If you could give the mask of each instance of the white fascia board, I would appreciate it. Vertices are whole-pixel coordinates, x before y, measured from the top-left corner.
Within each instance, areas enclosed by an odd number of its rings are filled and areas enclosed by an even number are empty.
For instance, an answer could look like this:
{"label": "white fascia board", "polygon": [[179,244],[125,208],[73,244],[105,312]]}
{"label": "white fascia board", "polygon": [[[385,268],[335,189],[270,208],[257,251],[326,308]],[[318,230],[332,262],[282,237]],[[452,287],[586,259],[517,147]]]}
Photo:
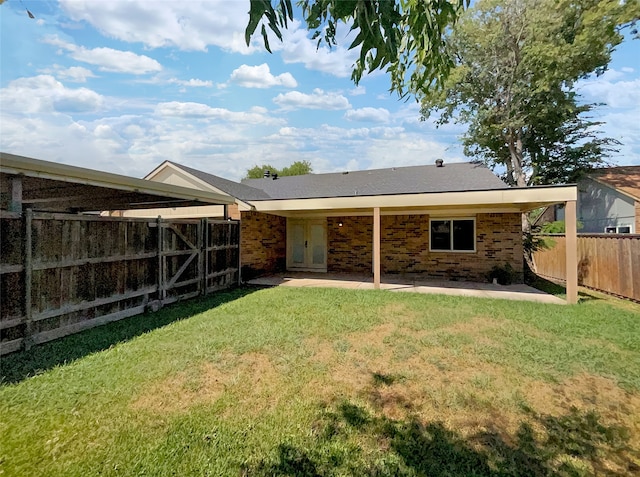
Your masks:
{"label": "white fascia board", "polygon": [[153,178],[163,170],[171,166],[171,165],[168,160],[165,160],[158,166],[149,173],[142,179],[147,180],[153,180]]}
{"label": "white fascia board", "polygon": [[207,190],[230,197],[235,199],[235,203],[244,208],[243,210],[252,210],[252,207],[248,204],[215,187],[203,180],[184,170],[178,165],[165,161],[144,178],[146,180],[154,181],[154,177],[158,176],[163,170],[170,169],[176,173],[184,175],[197,184],[201,186],[201,190]]}
{"label": "white fascia board", "polygon": [[513,210],[514,206],[523,211],[543,205],[555,204],[577,199],[577,186],[562,186],[560,187],[545,187],[502,189],[495,190],[395,195],[365,196],[301,199],[250,201],[256,211],[273,212],[354,209],[389,208],[467,206],[472,207],[485,206],[503,206]]}

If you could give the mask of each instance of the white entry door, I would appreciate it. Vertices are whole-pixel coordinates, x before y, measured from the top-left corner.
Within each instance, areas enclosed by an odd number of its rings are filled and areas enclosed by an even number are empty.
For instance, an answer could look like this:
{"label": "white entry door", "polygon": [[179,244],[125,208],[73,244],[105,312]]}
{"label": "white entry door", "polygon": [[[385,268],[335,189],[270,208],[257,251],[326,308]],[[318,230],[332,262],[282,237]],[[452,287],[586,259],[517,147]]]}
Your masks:
{"label": "white entry door", "polygon": [[326,271],[327,267],[326,226],[326,219],[287,219],[287,268],[293,270]]}

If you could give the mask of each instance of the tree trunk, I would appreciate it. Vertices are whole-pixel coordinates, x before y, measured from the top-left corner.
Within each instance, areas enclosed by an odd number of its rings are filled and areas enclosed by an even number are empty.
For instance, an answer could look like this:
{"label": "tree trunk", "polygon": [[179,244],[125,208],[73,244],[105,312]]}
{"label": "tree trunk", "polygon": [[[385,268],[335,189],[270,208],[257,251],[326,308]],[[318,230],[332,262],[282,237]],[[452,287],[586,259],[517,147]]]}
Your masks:
{"label": "tree trunk", "polygon": [[526,180],[523,168],[523,148],[521,131],[519,128],[514,130],[510,128],[507,134],[507,144],[509,149],[512,168],[512,174],[516,186],[521,187],[526,187]]}

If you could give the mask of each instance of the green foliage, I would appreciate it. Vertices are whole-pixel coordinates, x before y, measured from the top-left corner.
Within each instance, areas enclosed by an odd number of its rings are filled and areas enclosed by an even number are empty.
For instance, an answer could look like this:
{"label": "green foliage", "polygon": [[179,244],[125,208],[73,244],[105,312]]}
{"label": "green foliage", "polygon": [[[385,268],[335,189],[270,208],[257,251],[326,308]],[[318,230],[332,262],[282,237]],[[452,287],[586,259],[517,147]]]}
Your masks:
{"label": "green foliage", "polygon": [[554,222],[549,222],[540,226],[540,232],[546,234],[561,234],[565,233],[565,221],[552,221]]}
{"label": "green foliage", "polygon": [[490,166],[505,169],[504,180],[511,185],[543,184],[575,182],[583,171],[602,164],[619,143],[613,139],[600,137],[596,129],[600,124],[585,117],[596,105],[580,105],[578,96],[573,89],[576,81],[590,75],[603,73],[611,59],[611,52],[623,39],[623,28],[632,24],[640,15],[640,2],[621,2],[615,0],[481,0],[463,14],[446,40],[450,54],[456,58],[456,64],[441,91],[425,91],[422,101],[423,120],[435,111],[439,115],[438,124],[453,121],[468,124],[468,129],[463,138],[466,154],[481,159]]}
{"label": "green foliage", "polygon": [[[468,0],[360,0],[356,1],[334,0],[301,0],[297,3],[301,9],[303,20],[319,46],[324,43],[331,47],[337,44],[336,31],[340,21],[357,33],[349,48],[360,47],[360,55],[353,67],[352,79],[357,85],[364,74],[383,69],[391,77],[391,90],[402,96],[441,85],[453,63],[445,48],[444,40],[447,30],[455,22]],[[256,29],[262,20],[261,32],[265,47],[269,52],[268,29],[281,41],[282,31],[295,16],[290,0],[252,0],[248,23],[245,33],[245,39],[248,45]]]}
{"label": "green foliage", "polygon": [[[564,220],[560,221],[556,221],[545,223],[540,226],[540,233],[545,234],[564,234],[566,230],[565,229],[565,221]],[[577,221],[576,226],[577,230],[583,229],[583,224],[581,221]]]}
{"label": "green foliage", "polygon": [[509,285],[513,283],[516,274],[513,268],[510,263],[506,263],[503,265],[497,265],[493,266],[491,270],[487,274],[487,278],[490,283],[496,278],[497,283],[501,285]]}
{"label": "green foliage", "polygon": [[259,179],[264,177],[264,172],[268,170],[271,175],[276,174],[281,177],[286,176],[290,176],[310,174],[313,171],[311,163],[305,160],[303,161],[297,161],[286,167],[279,169],[268,164],[260,165],[256,165],[247,170],[246,179]]}

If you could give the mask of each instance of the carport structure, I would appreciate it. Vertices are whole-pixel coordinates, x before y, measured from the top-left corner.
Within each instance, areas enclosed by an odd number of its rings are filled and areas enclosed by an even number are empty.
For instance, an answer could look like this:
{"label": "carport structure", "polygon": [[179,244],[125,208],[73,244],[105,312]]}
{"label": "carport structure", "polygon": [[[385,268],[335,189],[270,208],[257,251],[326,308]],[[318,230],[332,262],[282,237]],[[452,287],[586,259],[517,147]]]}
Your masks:
{"label": "carport structure", "polygon": [[0,192],[2,196],[2,211],[21,212],[28,209],[41,212],[78,213],[126,209],[146,209],[156,207],[178,207],[204,205],[229,205],[235,202],[226,195],[144,180],[116,174],[51,162],[0,152]]}
{"label": "carport structure", "polygon": [[239,279],[239,225],[236,221],[203,219],[189,220],[138,219],[100,216],[104,210],[209,205],[222,205],[225,209],[235,201],[226,195],[144,180],[125,176],[4,153],[0,153],[0,237],[1,243],[0,268],[0,355],[109,322],[138,314],[174,301],[208,293],[237,283]]}

